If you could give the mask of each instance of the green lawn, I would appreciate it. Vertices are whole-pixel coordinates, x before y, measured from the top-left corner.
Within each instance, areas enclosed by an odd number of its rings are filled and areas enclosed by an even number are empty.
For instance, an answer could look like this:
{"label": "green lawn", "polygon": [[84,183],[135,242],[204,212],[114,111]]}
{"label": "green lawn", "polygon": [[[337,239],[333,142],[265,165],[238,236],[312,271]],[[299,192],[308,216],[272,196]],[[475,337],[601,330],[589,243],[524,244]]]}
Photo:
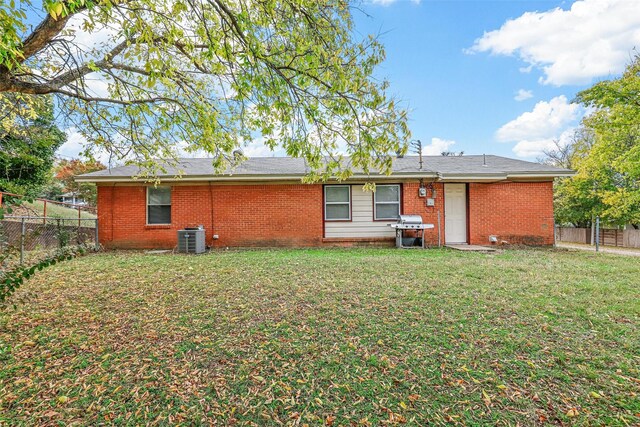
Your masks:
{"label": "green lawn", "polygon": [[[78,210],[67,206],[53,203],[47,203],[47,217],[62,218],[78,218]],[[24,202],[24,208],[14,208],[15,212],[12,214],[40,216],[44,215],[44,205],[43,201],[37,200],[32,203]],[[96,215],[92,213],[84,211],[81,211],[81,219],[95,219]]]}
{"label": "green lawn", "polygon": [[637,425],[640,421],[640,263],[637,258],[579,252],[532,250],[485,254],[432,250],[374,250],[302,250],[222,252],[199,256],[155,255],[122,252],[91,255],[49,268],[27,283],[20,296],[31,294],[29,301],[0,317],[0,425],[124,424],[311,425],[453,424],[474,425]]}

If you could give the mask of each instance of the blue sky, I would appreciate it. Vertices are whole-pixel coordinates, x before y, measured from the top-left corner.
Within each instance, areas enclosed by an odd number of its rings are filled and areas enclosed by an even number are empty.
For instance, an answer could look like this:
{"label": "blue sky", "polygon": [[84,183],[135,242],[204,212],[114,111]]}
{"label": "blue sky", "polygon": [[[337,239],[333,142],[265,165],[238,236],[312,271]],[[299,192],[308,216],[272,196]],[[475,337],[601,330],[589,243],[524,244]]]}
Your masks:
{"label": "blue sky", "polygon": [[[388,0],[366,2],[363,8],[368,15],[355,13],[356,29],[360,34],[380,33],[388,58],[377,73],[391,82],[391,90],[410,107],[410,124],[414,137],[429,145],[433,138],[450,142],[448,149],[473,154],[487,153],[532,159],[554,139],[565,140],[584,114],[581,108],[570,103],[577,92],[600,80],[617,76],[628,62],[634,46],[640,46],[640,2],[634,0],[612,1],[553,1],[434,1]],[[439,140],[430,151],[447,145]],[[484,34],[493,31],[492,35],[477,44]],[[606,55],[601,51],[615,51],[616,55]],[[519,90],[524,96],[514,99]]]}
{"label": "blue sky", "polygon": [[[582,107],[571,102],[577,92],[600,80],[617,77],[630,61],[636,47],[640,48],[640,0],[515,1],[451,0],[363,0],[360,12],[354,12],[355,37],[362,38],[369,34],[378,34],[386,48],[387,58],[376,72],[377,77],[388,79],[391,84],[390,93],[399,98],[410,110],[410,125],[414,138],[422,140],[425,154],[439,154],[442,150],[463,151],[468,154],[495,154],[534,160],[557,141],[565,144],[585,113]],[[73,129],[68,129],[69,141],[59,152],[66,157],[77,156],[84,139]],[[275,155],[258,142],[244,149],[249,156]]]}

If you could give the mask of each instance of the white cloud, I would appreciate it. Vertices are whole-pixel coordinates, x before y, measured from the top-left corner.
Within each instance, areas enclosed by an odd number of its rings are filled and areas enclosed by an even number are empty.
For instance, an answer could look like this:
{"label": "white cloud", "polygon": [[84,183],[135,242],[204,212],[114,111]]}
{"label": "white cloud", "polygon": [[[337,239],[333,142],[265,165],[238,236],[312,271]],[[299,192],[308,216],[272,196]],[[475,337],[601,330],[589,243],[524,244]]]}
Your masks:
{"label": "white cloud", "polygon": [[575,127],[570,127],[561,133],[558,137],[535,140],[523,140],[518,142],[513,148],[513,152],[519,157],[535,158],[543,156],[545,151],[557,149],[555,141],[558,141],[561,146],[567,145],[575,130]]}
{"label": "white cloud", "polygon": [[80,13],[72,17],[65,26],[66,35],[63,37],[69,40],[73,40],[81,54],[92,56],[91,54],[95,48],[102,48],[106,46],[115,46],[120,39],[117,37],[122,29],[119,23],[111,24],[107,26],[103,25],[98,25],[89,31],[84,30],[85,23],[88,19],[87,13]]}
{"label": "white cloud", "polygon": [[[542,70],[545,76],[540,79],[541,83],[559,86],[569,84],[588,84],[595,78],[607,77],[622,72],[625,66],[630,60],[631,49],[640,45],[640,9],[638,1],[622,0],[578,0],[567,10],[557,8],[544,12],[527,12],[517,18],[506,21],[500,29],[488,32],[476,40],[469,52],[489,52],[496,55],[515,55],[530,66]],[[531,68],[525,68],[520,71],[527,71]]]}
{"label": "white cloud", "polygon": [[533,93],[531,90],[519,89],[514,97],[514,100],[519,101],[523,101],[529,99],[533,97]]}
{"label": "white cloud", "polygon": [[[63,158],[69,159],[80,158],[88,146],[88,143],[85,137],[74,127],[70,127],[65,130],[67,137],[67,141],[57,150],[56,155]],[[105,164],[108,164],[110,159],[108,153],[103,150],[95,150],[93,154],[95,158]]]}
{"label": "white cloud", "polygon": [[[376,5],[384,6],[388,6],[403,0],[370,0],[369,3]],[[417,5],[421,3],[421,0],[407,0],[412,3]]]}
{"label": "white cloud", "polygon": [[557,135],[577,119],[582,110],[578,104],[569,103],[566,97],[563,95],[554,98],[549,101],[541,101],[536,104],[532,111],[523,113],[518,117],[502,126],[496,133],[497,140],[501,142],[512,142],[524,140],[533,140],[549,138]]}
{"label": "white cloud", "polygon": [[68,158],[75,158],[79,157],[81,152],[85,150],[86,140],[82,134],[80,134],[76,128],[69,128],[64,131],[67,135],[67,141],[58,149],[56,154],[61,157]]}
{"label": "white cloud", "polygon": [[244,155],[248,157],[283,157],[286,155],[283,149],[279,145],[273,152],[265,143],[265,137],[258,137],[246,146],[242,148]]}
{"label": "white cloud", "polygon": [[513,151],[518,157],[534,157],[542,155],[544,150],[553,148],[555,140],[566,141],[573,131],[575,125],[585,112],[578,104],[569,103],[565,96],[559,96],[547,101],[541,101],[536,104],[532,111],[526,112],[501,127],[496,133],[496,139],[500,142],[516,142]]}
{"label": "white cloud", "polygon": [[440,154],[445,151],[449,151],[449,148],[455,144],[455,141],[451,140],[447,140],[435,137],[433,137],[430,144],[427,145],[422,148],[422,153],[425,155],[432,155],[436,156]]}

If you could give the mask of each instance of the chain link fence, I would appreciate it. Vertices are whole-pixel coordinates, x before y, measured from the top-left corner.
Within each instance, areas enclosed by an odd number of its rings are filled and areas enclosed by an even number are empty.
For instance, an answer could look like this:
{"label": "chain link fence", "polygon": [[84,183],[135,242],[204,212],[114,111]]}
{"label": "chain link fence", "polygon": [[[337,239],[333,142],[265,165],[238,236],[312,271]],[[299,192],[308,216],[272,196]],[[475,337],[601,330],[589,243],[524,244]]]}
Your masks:
{"label": "chain link fence", "polygon": [[7,271],[20,266],[33,265],[62,249],[77,246],[92,246],[98,249],[98,232],[97,219],[26,216],[5,216],[0,222],[0,270]]}

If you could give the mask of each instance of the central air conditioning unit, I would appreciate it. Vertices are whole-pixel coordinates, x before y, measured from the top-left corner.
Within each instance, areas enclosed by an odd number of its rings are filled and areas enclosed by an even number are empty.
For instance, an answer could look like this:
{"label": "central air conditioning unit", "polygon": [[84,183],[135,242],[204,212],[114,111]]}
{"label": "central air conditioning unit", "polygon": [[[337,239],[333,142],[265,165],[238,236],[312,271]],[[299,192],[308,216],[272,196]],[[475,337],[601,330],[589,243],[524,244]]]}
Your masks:
{"label": "central air conditioning unit", "polygon": [[193,253],[197,254],[204,253],[206,249],[205,242],[205,230],[201,225],[196,227],[185,227],[185,229],[177,231],[178,235],[178,252],[183,253]]}

